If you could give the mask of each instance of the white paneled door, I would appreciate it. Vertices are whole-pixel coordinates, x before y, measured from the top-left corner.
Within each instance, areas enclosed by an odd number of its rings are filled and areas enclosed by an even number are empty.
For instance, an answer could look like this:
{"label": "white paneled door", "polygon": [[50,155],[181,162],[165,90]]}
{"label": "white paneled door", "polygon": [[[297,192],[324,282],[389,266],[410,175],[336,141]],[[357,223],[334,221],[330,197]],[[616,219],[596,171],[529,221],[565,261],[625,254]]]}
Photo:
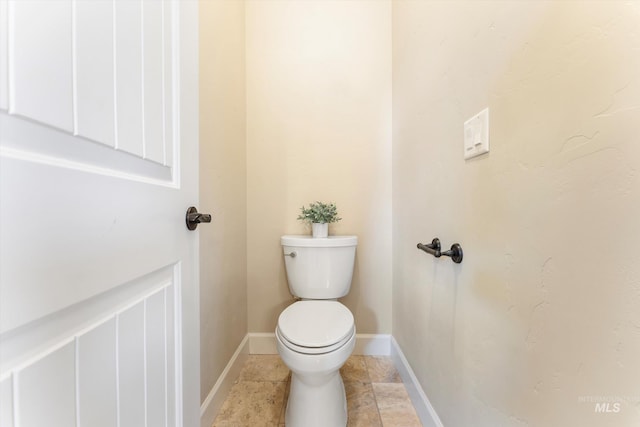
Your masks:
{"label": "white paneled door", "polygon": [[162,0],[0,0],[0,426],[5,427],[162,427],[199,425],[199,350],[197,264],[197,231],[188,231],[184,221],[186,209],[197,202],[198,169],[197,92],[197,2]]}

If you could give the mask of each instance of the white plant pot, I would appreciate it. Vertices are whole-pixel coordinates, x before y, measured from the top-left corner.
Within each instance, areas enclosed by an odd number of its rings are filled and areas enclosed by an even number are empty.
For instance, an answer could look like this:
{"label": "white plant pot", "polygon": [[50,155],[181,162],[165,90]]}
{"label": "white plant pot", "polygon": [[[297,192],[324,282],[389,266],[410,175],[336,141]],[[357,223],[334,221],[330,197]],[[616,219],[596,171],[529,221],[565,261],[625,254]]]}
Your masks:
{"label": "white plant pot", "polygon": [[312,223],[312,234],[313,238],[327,238],[328,236],[328,223]]}

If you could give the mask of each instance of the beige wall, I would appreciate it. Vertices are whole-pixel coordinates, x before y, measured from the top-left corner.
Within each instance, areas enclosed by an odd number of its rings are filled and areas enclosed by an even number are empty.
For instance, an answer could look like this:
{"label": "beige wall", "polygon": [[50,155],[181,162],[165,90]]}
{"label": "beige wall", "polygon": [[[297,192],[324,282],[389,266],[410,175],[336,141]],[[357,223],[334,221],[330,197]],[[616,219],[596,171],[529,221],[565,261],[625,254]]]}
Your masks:
{"label": "beige wall", "polygon": [[201,398],[204,400],[247,332],[246,251],[246,187],[245,104],[244,3],[232,0],[200,1],[200,211],[214,214],[212,223],[198,228],[200,234],[201,322]]}
{"label": "beige wall", "polygon": [[336,202],[343,220],[329,229],[332,234],[355,234],[360,237],[352,291],[344,301],[354,314],[359,333],[389,333],[391,329],[391,29],[391,5],[389,1],[294,1],[247,1],[246,6],[247,109],[247,198],[249,331],[254,332],[273,332],[280,312],[292,301],[288,289],[279,239],[282,234],[301,234],[309,232],[296,219],[302,205],[316,200]]}
{"label": "beige wall", "polygon": [[[393,3],[393,269],[394,273],[393,332],[445,426],[635,426],[640,424],[640,250],[640,131],[640,2],[468,2],[398,1]],[[491,153],[475,160],[463,161],[463,121],[489,105],[491,122]],[[416,250],[415,243],[429,241],[437,235],[447,247],[458,240],[466,255],[461,266]],[[595,414],[595,403],[579,403],[580,396],[634,396],[632,404],[623,404],[619,413]]]}

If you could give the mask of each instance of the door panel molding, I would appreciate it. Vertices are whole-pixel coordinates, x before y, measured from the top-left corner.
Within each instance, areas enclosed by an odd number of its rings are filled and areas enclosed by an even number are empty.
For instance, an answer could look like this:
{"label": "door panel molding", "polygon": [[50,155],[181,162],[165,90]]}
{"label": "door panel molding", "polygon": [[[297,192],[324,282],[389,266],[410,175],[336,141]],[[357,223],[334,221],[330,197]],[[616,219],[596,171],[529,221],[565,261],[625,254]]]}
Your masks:
{"label": "door panel molding", "polygon": [[[180,267],[178,263],[82,302],[0,336],[2,352],[0,386],[4,403],[11,402],[11,407],[0,410],[0,417],[14,421],[5,425],[37,425],[73,425],[66,422],[71,418],[93,426],[97,421],[106,422],[112,417],[119,417],[120,425],[135,425],[172,426],[181,424],[175,417],[177,407],[181,406],[175,386],[182,383],[180,358],[174,357],[180,353],[181,329],[179,299],[180,285],[176,282]],[[47,414],[47,422],[31,417],[30,413]],[[137,388],[131,383],[133,372],[138,374]],[[134,409],[143,418],[135,418],[126,408]],[[35,379],[48,377],[46,384]],[[43,384],[52,389],[42,391]],[[52,409],[43,411],[44,406]]]}
{"label": "door panel molding", "polygon": [[30,120],[0,113],[0,126],[3,142],[0,148],[0,156],[15,159],[85,172],[98,175],[108,176],[165,187],[177,188],[176,172],[172,167],[159,164],[147,159],[142,159],[132,154],[103,145],[78,136],[74,136],[56,129],[46,126],[33,126]]}
{"label": "door panel molding", "polygon": [[[19,152],[32,152],[53,158],[64,158],[71,149],[64,149],[65,145],[97,143],[122,154],[118,156],[87,155],[87,159],[75,159],[79,164],[88,159],[91,166],[97,166],[96,173],[111,169],[125,179],[133,175],[154,180],[178,182],[177,173],[172,167],[175,152],[177,110],[173,104],[180,99],[178,75],[179,59],[176,2],[141,1],[137,2],[119,2],[96,0],[89,3],[75,0],[12,2],[0,0],[0,20],[6,20],[8,25],[0,27],[0,66],[8,69],[0,81],[0,109],[7,108],[9,116],[26,120],[28,125],[38,124],[50,138],[54,129],[61,134],[56,139],[64,143],[49,148],[47,138],[39,145],[17,143],[11,148],[14,156]],[[104,154],[105,150],[84,147],[82,151]],[[62,138],[64,134],[78,137],[75,143],[72,138]],[[165,170],[144,164],[163,165]],[[140,159],[137,165],[133,162],[128,157]],[[25,51],[34,52],[30,55],[21,55]],[[23,159],[32,159],[25,153]]]}

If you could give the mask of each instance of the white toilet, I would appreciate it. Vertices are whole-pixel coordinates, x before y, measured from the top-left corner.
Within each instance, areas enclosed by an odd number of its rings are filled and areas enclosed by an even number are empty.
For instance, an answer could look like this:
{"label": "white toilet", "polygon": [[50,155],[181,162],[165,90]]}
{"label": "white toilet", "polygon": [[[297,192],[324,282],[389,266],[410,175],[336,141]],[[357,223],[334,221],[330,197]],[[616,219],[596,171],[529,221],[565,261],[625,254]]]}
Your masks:
{"label": "white toilet", "polygon": [[288,307],[280,314],[276,330],[277,346],[281,358],[292,372],[290,392],[286,409],[285,422],[287,427],[342,427],[347,425],[347,409],[344,385],[339,371],[353,351],[355,344],[355,327],[353,314],[336,299],[347,295],[351,286],[357,241],[357,236],[331,236],[327,238],[313,238],[309,236],[283,236],[281,240],[290,292],[301,299]]}

